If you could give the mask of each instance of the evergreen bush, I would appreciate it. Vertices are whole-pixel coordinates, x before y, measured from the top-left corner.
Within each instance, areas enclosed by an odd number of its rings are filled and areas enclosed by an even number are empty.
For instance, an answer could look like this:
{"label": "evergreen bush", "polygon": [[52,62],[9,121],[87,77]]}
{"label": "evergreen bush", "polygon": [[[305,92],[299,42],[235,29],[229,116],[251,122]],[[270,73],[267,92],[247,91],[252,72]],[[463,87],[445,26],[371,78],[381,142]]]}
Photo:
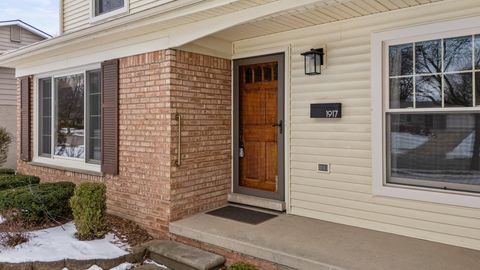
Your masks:
{"label": "evergreen bush", "polygon": [[70,203],[72,209],[75,225],[77,229],[77,238],[81,240],[89,240],[101,238],[105,235],[106,231],[106,188],[104,184],[96,183],[84,183],[75,188],[74,196],[71,198]]}

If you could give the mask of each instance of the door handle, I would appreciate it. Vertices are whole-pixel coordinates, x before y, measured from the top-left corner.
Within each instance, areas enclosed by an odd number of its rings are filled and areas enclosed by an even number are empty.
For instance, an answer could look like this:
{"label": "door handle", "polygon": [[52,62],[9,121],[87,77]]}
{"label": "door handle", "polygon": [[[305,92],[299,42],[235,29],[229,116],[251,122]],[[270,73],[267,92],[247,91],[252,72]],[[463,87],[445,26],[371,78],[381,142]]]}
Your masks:
{"label": "door handle", "polygon": [[273,124],[272,127],[279,127],[279,131],[281,135],[283,132],[283,122],[281,119],[277,124]]}

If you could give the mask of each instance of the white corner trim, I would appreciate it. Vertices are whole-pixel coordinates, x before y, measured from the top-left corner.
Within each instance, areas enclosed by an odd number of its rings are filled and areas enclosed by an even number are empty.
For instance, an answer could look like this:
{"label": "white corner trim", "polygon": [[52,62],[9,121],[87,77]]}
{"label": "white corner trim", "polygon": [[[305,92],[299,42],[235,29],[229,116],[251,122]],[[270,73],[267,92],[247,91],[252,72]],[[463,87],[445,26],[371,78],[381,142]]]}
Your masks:
{"label": "white corner trim", "polygon": [[383,75],[385,63],[385,45],[407,39],[411,40],[428,39],[432,37],[437,37],[441,35],[461,35],[465,32],[480,28],[480,16],[461,19],[444,21],[372,33],[371,40],[371,90],[372,134],[371,138],[372,150],[372,174],[373,178],[372,189],[373,196],[382,196],[413,200],[452,205],[476,208],[480,208],[480,194],[464,192],[447,191],[431,188],[414,187],[410,186],[394,184],[388,184],[385,182],[386,156],[385,151],[384,102],[385,95],[384,91],[384,80]]}

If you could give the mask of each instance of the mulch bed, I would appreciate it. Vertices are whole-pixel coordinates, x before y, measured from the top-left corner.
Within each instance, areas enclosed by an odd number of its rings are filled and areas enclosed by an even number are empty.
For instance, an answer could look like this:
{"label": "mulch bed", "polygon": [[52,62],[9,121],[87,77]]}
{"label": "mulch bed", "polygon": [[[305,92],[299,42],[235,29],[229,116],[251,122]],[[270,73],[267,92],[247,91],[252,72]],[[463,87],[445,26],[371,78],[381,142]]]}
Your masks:
{"label": "mulch bed", "polygon": [[135,223],[131,221],[112,215],[107,215],[107,226],[110,232],[114,233],[118,238],[127,243],[132,247],[136,246],[145,242],[153,239],[145,230],[141,228]]}
{"label": "mulch bed", "polygon": [[[54,222],[54,221],[47,223],[40,224],[30,223],[26,223],[19,220],[8,219],[4,222],[0,224],[0,232],[25,232],[46,229],[54,227],[60,226],[72,220],[71,216],[66,218],[60,218]],[[15,215],[11,212],[4,212],[2,216],[6,217],[9,215]]]}
{"label": "mulch bed", "polygon": [[[108,214],[106,219],[108,232],[114,233],[123,243],[127,243],[131,247],[132,247],[153,239],[146,231],[133,222],[113,215]],[[13,236],[17,235],[21,235],[17,233],[26,233],[30,231],[45,229],[60,226],[71,221],[71,217],[57,222],[52,222],[45,224],[28,224],[18,221],[6,221],[0,224],[0,232],[5,233],[16,233],[14,234],[7,234]],[[6,234],[3,234],[3,238],[1,242],[5,242]]]}

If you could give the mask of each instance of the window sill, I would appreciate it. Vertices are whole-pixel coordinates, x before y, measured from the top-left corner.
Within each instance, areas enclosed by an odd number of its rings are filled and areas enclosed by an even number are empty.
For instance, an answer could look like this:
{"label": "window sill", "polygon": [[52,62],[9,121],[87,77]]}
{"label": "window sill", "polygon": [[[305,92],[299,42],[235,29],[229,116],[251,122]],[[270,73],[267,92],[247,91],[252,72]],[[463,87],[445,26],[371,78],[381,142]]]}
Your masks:
{"label": "window sill", "polygon": [[115,19],[124,15],[126,15],[129,13],[129,9],[128,6],[125,6],[125,7],[98,15],[94,16],[92,12],[90,19],[91,20],[89,20],[91,24],[95,24],[100,23],[111,20]]}
{"label": "window sill", "polygon": [[72,172],[82,174],[95,176],[99,176],[103,177],[104,175],[101,171],[97,170],[84,169],[76,167],[66,166],[55,164],[48,163],[41,161],[35,160],[33,161],[28,163],[29,165],[34,166],[48,168],[64,171]]}
{"label": "window sill", "polygon": [[474,208],[480,208],[480,194],[452,191],[446,191],[430,188],[414,187],[397,184],[373,184],[373,195],[381,197],[389,197],[412,200],[441,204],[446,204],[450,205]]}

